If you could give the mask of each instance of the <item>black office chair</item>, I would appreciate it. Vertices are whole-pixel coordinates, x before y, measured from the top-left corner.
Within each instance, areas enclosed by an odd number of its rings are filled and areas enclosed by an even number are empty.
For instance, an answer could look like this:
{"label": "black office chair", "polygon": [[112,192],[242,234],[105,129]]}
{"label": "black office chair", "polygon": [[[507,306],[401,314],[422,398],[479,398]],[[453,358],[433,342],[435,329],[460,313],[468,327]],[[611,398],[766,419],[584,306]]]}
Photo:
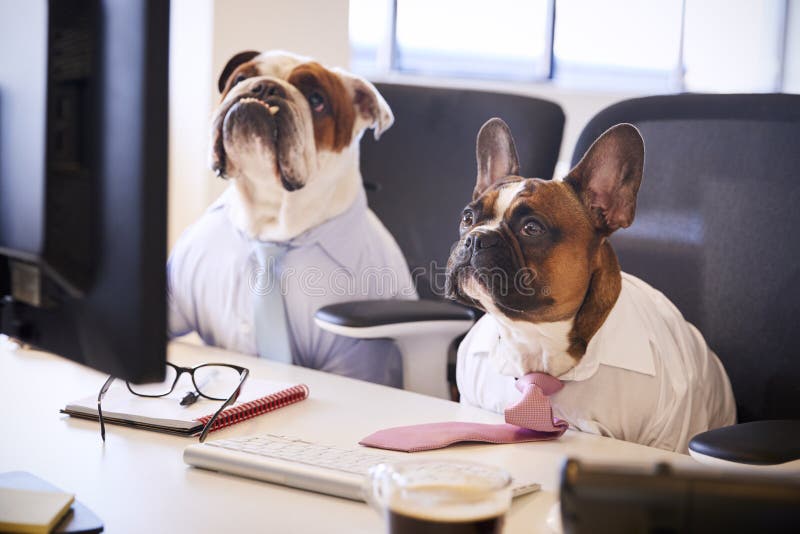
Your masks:
{"label": "black office chair", "polygon": [[646,151],[644,173],[634,225],[611,238],[623,270],[640,277],[666,294],[701,332],[723,363],[732,383],[740,423],[756,422],[723,431],[732,433],[722,441],[752,442],[752,437],[776,434],[783,447],[769,441],[747,444],[748,451],[733,452],[718,442],[719,431],[697,438],[690,447],[693,454],[710,454],[720,459],[756,463],[779,463],[800,457],[800,421],[784,422],[770,430],[762,421],[780,419],[800,420],[800,238],[794,234],[800,226],[800,95],[721,95],[687,94],[634,99],[615,104],[596,115],[582,131],[572,159],[576,164],[595,138],[612,125],[626,121],[637,125],[644,136]]}
{"label": "black office chair", "polygon": [[457,238],[461,211],[470,200],[476,177],[475,139],[482,124],[491,117],[499,116],[509,124],[514,134],[520,158],[520,166],[525,175],[551,178],[558,158],[565,116],[557,104],[533,97],[466,90],[385,84],[377,84],[395,114],[395,124],[376,142],[367,135],[361,145],[361,170],[368,187],[369,205],[394,236],[407,259],[422,301],[375,301],[338,304],[324,308],[317,313],[317,323],[328,331],[352,337],[388,337],[397,341],[403,355],[405,389],[448,398],[449,392],[446,376],[448,348],[456,337],[468,330],[474,319],[472,311],[452,303],[442,301],[446,261]]}

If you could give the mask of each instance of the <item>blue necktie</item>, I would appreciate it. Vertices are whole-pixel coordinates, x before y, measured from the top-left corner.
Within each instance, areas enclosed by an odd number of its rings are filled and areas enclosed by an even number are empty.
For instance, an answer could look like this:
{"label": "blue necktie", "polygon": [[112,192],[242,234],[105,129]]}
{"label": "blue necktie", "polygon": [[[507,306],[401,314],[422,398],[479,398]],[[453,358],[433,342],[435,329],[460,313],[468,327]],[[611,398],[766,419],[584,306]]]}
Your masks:
{"label": "blue necktie", "polygon": [[254,295],[254,312],[256,344],[257,352],[260,357],[285,363],[292,363],[292,356],[289,338],[288,324],[279,275],[278,266],[288,250],[288,245],[280,243],[257,242],[254,251],[260,269],[259,276],[255,277],[256,282],[251,288]]}

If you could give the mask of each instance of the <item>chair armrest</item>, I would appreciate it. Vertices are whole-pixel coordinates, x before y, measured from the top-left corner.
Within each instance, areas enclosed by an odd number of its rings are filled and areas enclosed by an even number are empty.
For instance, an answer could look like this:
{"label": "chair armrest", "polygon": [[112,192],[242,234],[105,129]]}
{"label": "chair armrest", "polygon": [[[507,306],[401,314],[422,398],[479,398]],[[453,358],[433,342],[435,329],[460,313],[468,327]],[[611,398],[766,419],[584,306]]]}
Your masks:
{"label": "chair armrest", "polygon": [[690,455],[701,462],[720,466],[731,464],[768,467],[773,466],[777,467],[793,465],[795,469],[800,468],[800,420],[769,420],[744,423],[707,431],[693,437],[689,444]]}
{"label": "chair armrest", "polygon": [[454,336],[464,332],[470,328],[474,321],[474,311],[454,303],[426,300],[409,300],[385,299],[357,301],[329,305],[318,310],[315,315],[315,322],[323,329],[345,336],[359,338],[396,338],[411,335],[438,333],[447,334],[454,332]]}
{"label": "chair armrest", "polygon": [[449,391],[447,380],[447,349],[456,337],[467,331],[474,323],[474,313],[467,308],[451,303],[426,300],[369,300],[335,304],[324,307],[315,313],[315,322],[320,328],[335,334],[358,339],[390,338],[395,341],[402,355],[404,389],[448,399]]}
{"label": "chair armrest", "polygon": [[342,326],[355,327],[370,327],[398,323],[452,320],[474,321],[474,311],[454,303],[429,300],[412,300],[384,299],[382,300],[368,300],[339,303],[323,307],[317,311],[316,317],[324,321]]}

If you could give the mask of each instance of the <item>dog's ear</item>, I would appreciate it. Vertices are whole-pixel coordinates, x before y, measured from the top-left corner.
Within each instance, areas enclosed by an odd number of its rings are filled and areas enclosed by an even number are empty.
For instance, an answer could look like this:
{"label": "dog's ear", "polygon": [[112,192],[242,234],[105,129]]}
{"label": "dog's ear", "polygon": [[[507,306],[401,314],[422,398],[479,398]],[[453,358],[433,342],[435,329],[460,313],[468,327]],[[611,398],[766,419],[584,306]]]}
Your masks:
{"label": "dog's ear", "polygon": [[564,180],[573,188],[589,212],[591,219],[599,233],[606,236],[618,229],[630,226],[634,220],[637,194],[641,183],[644,163],[644,141],[639,131],[635,126],[625,123],[611,127],[594,142],[580,161]]}
{"label": "dog's ear", "polygon": [[237,53],[229,60],[223,69],[218,80],[218,89],[221,94],[224,90],[230,77],[237,67],[251,60],[260,54],[260,52],[250,50]]}
{"label": "dog's ear", "polygon": [[379,139],[381,134],[391,127],[394,121],[394,115],[389,105],[373,84],[358,76],[338,68],[330,69],[339,75],[346,87],[350,89],[356,114],[356,121],[354,129],[359,132],[365,128],[372,128],[375,140]]}
{"label": "dog's ear", "polygon": [[509,127],[504,121],[498,118],[492,118],[483,125],[478,133],[476,145],[477,173],[477,180],[473,195],[473,200],[477,198],[493,184],[502,178],[519,173],[519,159],[513,138]]}

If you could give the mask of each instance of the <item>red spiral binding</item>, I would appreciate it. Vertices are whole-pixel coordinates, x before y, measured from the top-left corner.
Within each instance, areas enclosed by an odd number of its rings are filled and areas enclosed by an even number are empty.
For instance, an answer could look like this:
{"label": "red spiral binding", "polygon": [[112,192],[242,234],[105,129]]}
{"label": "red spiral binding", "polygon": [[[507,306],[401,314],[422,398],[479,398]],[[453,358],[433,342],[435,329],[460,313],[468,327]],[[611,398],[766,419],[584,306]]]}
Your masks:
{"label": "red spiral binding", "polygon": [[[309,396],[309,388],[304,384],[300,384],[281,391],[225,410],[221,413],[209,431],[209,433],[257,416],[303,400]],[[196,419],[199,422],[204,425],[212,418],[213,414]]]}

